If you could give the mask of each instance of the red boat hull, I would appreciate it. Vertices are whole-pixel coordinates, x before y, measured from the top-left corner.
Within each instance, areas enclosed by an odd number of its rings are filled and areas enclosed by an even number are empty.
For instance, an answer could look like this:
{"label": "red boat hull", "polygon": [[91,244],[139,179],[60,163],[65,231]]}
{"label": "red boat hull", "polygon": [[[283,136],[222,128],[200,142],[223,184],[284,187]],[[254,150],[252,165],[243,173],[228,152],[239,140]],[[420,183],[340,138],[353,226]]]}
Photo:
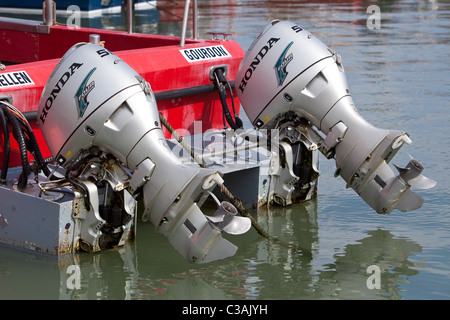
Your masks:
{"label": "red boat hull", "polygon": [[[161,36],[142,34],[129,34],[125,32],[84,28],[70,28],[66,26],[52,26],[49,33],[27,32],[0,28],[0,40],[3,45],[0,54],[0,60],[14,63],[7,66],[5,70],[0,72],[0,97],[11,97],[13,105],[24,113],[32,113],[37,110],[42,91],[52,71],[59,60],[72,45],[81,42],[88,42],[90,34],[98,34],[105,47],[125,61],[149,82],[157,97],[159,111],[164,115],[171,125],[183,135],[187,132],[191,134],[198,133],[199,128],[203,131],[210,129],[220,129],[224,128],[222,110],[218,93],[213,90],[213,83],[210,78],[210,70],[215,66],[225,65],[227,69],[227,77],[231,82],[234,78],[245,51],[233,40],[187,40],[185,47],[179,47],[179,37]],[[30,121],[44,157],[51,156],[39,129],[35,121]],[[14,167],[21,164],[17,145],[11,135],[11,156],[9,166]],[[234,93],[234,103],[238,113],[240,104]],[[3,143],[0,143],[0,163],[3,159]],[[171,136],[166,130],[166,138]],[[228,97],[228,104],[231,105],[231,101]]]}

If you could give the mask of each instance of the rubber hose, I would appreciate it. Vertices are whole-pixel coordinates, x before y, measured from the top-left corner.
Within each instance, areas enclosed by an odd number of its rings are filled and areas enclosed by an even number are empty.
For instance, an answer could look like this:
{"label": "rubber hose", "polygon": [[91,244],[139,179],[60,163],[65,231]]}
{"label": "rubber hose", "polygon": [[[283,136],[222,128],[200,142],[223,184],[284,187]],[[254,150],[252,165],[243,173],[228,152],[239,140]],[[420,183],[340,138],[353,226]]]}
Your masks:
{"label": "rubber hose", "polygon": [[45,162],[34,134],[31,130],[29,133],[28,131],[28,135],[30,139],[32,149],[34,152],[35,157],[37,162],[40,169],[42,169],[46,177],[48,177],[51,173],[47,166],[47,163]]}
{"label": "rubber hose", "polygon": [[239,128],[234,121],[231,115],[226,102],[226,93],[224,89],[223,88],[219,88],[219,95],[223,108],[223,112],[227,121],[231,128],[235,130],[239,129]]}
{"label": "rubber hose", "polygon": [[234,114],[235,120],[232,118],[227,104],[226,101],[226,90],[221,87],[219,87],[219,93],[221,101],[223,106],[225,117],[231,128],[235,130],[243,128],[243,124],[241,119],[237,116],[235,109],[232,91],[231,85],[230,84],[226,78],[222,70],[223,69],[218,68],[215,72],[217,76],[217,80],[221,83],[224,84],[229,87],[233,112]]}
{"label": "rubber hose", "polygon": [[6,179],[9,165],[10,147],[10,141],[8,125],[6,117],[2,107],[1,109],[0,107],[0,118],[1,124],[3,131],[4,140],[3,153],[3,164],[1,173],[0,178],[2,183],[6,182]]}
{"label": "rubber hose", "polygon": [[13,135],[17,142],[19,146],[19,150],[21,155],[22,165],[22,173],[19,178],[18,185],[19,190],[23,190],[26,188],[28,175],[30,171],[29,167],[27,149],[24,136],[19,123],[16,117],[8,110],[6,106],[2,105],[1,106],[4,112],[6,109],[6,115],[8,119],[12,126]]}

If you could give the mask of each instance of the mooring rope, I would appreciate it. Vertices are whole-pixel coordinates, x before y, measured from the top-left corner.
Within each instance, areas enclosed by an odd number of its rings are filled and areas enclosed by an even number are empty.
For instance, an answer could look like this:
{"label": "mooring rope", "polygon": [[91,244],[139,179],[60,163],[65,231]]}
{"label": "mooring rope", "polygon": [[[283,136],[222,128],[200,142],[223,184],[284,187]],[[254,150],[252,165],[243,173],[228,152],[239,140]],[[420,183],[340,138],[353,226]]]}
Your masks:
{"label": "mooring rope", "polygon": [[[249,218],[253,227],[260,235],[269,240],[273,242],[281,244],[295,249],[301,251],[305,255],[311,255],[310,249],[309,251],[296,245],[282,240],[277,237],[270,234],[262,227],[250,213],[249,209],[245,207],[240,199],[232,194],[230,190],[222,183],[216,183],[219,187],[221,193],[225,195],[238,210],[242,216]],[[164,117],[160,112],[159,117],[161,122],[172,135],[181,145],[184,148],[188,151],[193,159],[197,162],[200,167],[204,168],[208,168],[208,167],[201,157],[191,148],[178,133],[170,124]]]}

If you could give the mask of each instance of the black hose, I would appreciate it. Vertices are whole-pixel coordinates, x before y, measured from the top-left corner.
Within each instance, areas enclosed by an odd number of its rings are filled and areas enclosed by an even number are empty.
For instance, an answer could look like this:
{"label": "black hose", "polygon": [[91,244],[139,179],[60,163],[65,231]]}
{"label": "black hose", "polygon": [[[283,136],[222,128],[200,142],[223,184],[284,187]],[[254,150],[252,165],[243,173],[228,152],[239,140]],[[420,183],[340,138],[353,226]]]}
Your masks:
{"label": "black hose", "polygon": [[13,135],[16,140],[18,144],[22,162],[22,173],[19,178],[18,185],[19,190],[24,190],[27,185],[28,174],[30,173],[30,169],[29,165],[28,160],[27,148],[25,140],[20,124],[15,115],[11,113],[5,105],[1,104],[0,105],[5,113],[8,119],[12,126]]}
{"label": "black hose", "polygon": [[34,154],[35,159],[38,165],[38,168],[42,170],[46,177],[49,177],[51,173],[49,169],[48,168],[47,163],[44,159],[40,150],[38,143],[34,134],[32,131],[28,131],[27,134],[29,138],[31,146],[31,150]]}
{"label": "black hose", "polygon": [[10,141],[8,124],[3,108],[0,108],[0,120],[3,131],[4,142],[3,145],[3,162],[2,169],[0,177],[0,183],[6,183],[6,179],[9,165],[10,149]]}
{"label": "black hose", "polygon": [[236,126],[241,129],[243,128],[243,123],[242,121],[237,114],[235,109],[233,93],[232,92],[232,88],[229,82],[227,80],[227,86],[229,89],[232,106],[232,108],[234,115]]}
{"label": "black hose", "polygon": [[223,113],[227,121],[231,128],[235,130],[239,129],[239,128],[234,121],[230,113],[226,100],[226,93],[224,88],[221,84],[218,89],[219,89],[219,95],[222,105],[223,109]]}
{"label": "black hose", "polygon": [[[232,129],[236,130],[242,128],[243,126],[242,120],[237,116],[235,109],[232,92],[231,90],[231,86],[225,76],[221,68],[217,68],[214,72],[215,72],[217,84],[217,88],[219,93],[219,97],[223,108],[223,115],[228,123]],[[226,98],[227,98],[226,89],[225,85],[230,88],[230,92],[233,111],[235,119],[234,120],[227,105]]]}

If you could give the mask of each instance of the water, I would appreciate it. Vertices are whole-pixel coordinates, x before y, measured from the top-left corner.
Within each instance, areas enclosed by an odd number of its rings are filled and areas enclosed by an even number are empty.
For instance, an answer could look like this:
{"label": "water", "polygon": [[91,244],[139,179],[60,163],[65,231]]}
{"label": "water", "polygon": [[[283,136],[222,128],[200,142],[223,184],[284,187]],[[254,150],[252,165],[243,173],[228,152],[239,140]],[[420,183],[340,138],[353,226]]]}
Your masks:
{"label": "water", "polygon": [[[370,15],[365,12],[372,1],[316,1],[308,2],[286,1],[199,1],[200,22],[199,31],[203,37],[208,30],[234,31],[234,38],[246,50],[263,26],[272,19],[292,20],[316,35],[342,56],[352,95],[362,116],[375,125],[383,128],[404,130],[410,133],[413,144],[403,147],[393,162],[403,166],[409,161],[408,152],[425,165],[424,173],[438,183],[434,189],[416,191],[426,202],[421,209],[406,213],[395,211],[388,215],[377,215],[351,190],[346,189],[343,179],[333,177],[334,163],[321,158],[318,199],[306,204],[258,211],[258,220],[270,233],[311,251],[312,255],[303,255],[290,248],[266,241],[253,230],[242,236],[229,238],[240,248],[233,258],[205,265],[192,265],[184,262],[161,235],[154,232],[151,224],[138,223],[137,240],[122,248],[93,255],[83,254],[59,260],[45,256],[35,255],[4,247],[0,247],[0,299],[306,299],[450,299],[450,218],[449,214],[450,148],[448,134],[449,118],[450,68],[450,1],[378,1],[381,12],[381,29],[369,29],[366,23]],[[157,2],[168,6],[141,15],[134,31],[179,35],[181,10],[174,10],[176,1]],[[125,29],[126,24],[119,14],[95,20],[81,20],[85,26]],[[369,289],[367,267],[377,265],[381,273],[381,289]],[[76,260],[81,269],[80,288],[76,289],[67,268]]]}

